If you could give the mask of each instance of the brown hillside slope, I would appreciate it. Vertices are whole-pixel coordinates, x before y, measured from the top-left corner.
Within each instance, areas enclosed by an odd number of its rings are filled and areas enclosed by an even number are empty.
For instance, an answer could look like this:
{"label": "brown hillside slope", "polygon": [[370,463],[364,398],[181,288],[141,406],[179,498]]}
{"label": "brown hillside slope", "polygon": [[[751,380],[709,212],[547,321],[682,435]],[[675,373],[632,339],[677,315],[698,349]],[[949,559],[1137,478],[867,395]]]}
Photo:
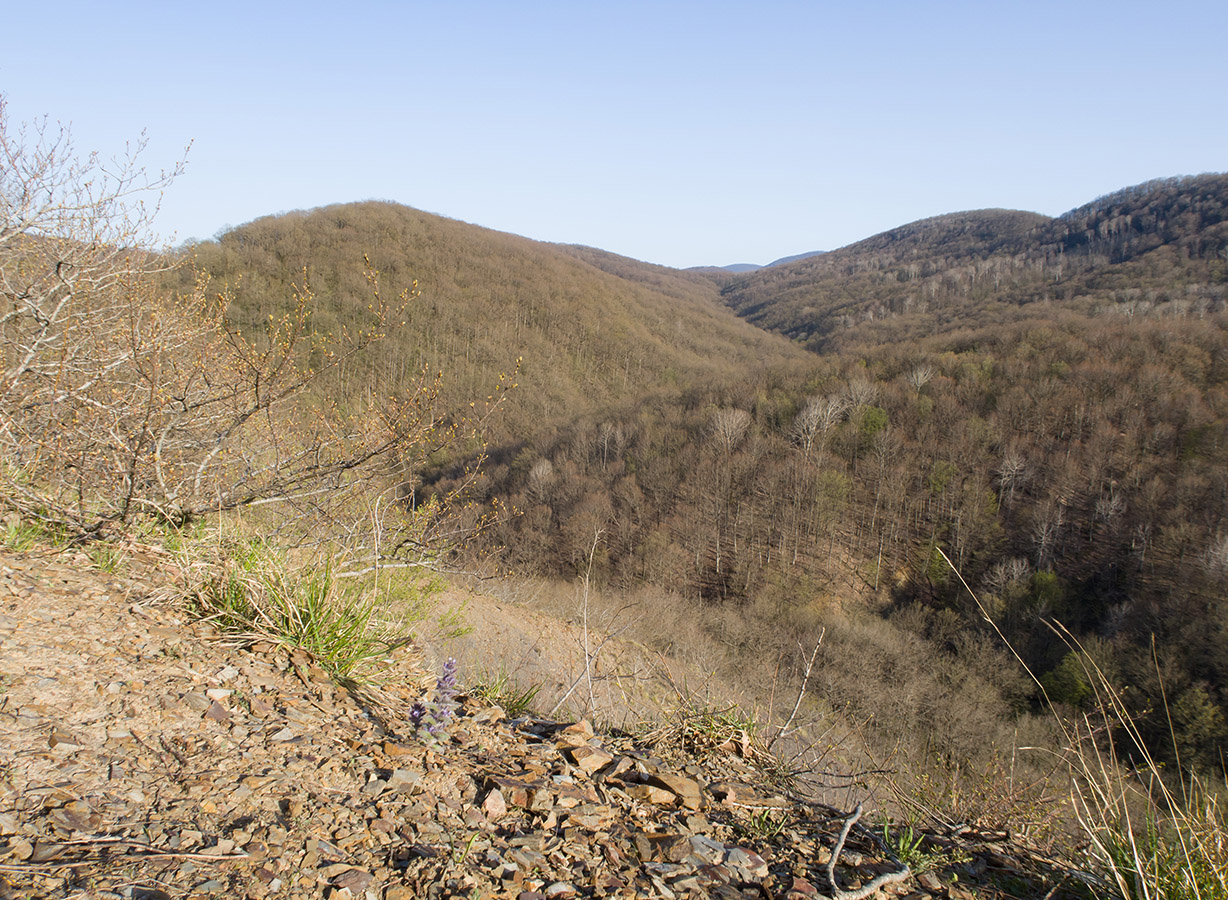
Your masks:
{"label": "brown hillside slope", "polygon": [[[268,644],[223,642],[205,624],[188,625],[174,609],[151,599],[161,559],[132,563],[145,574],[119,578],[90,569],[84,554],[0,553],[0,674],[0,896],[18,898],[318,897],[399,900],[412,897],[823,897],[830,891],[826,866],[842,814],[777,795],[731,743],[691,757],[666,744],[651,750],[624,736],[597,735],[584,723],[568,726],[531,718],[508,721],[501,710],[465,700],[454,727],[432,747],[409,737],[407,723],[380,717],[328,681],[307,656]],[[895,896],[933,897],[1075,896],[1058,889],[1064,875],[997,837],[967,829],[955,835],[930,835],[931,847],[967,861],[888,885]],[[836,878],[849,890],[900,871],[871,831],[857,827],[837,859]],[[424,675],[405,658],[386,689],[408,707]]]}
{"label": "brown hillside slope", "polygon": [[506,412],[508,434],[524,436],[554,417],[569,417],[658,389],[805,361],[807,354],[787,341],[744,323],[721,304],[715,285],[708,279],[586,248],[543,243],[387,203],[367,201],[259,219],[194,248],[198,267],[234,287],[233,315],[237,324],[250,329],[287,305],[291,282],[301,282],[305,268],[315,296],[315,324],[326,331],[355,326],[370,297],[362,261],[380,272],[386,294],[398,292],[416,280],[423,294],[409,309],[408,327],[395,332],[363,371],[352,371],[338,385],[343,396],[361,393],[376,384],[398,384],[424,366],[444,371],[447,399],[460,406],[488,393],[499,375],[523,360],[518,379],[522,389]]}
{"label": "brown hillside slope", "polygon": [[1200,314],[1223,306],[1228,269],[1228,175],[1208,174],[1192,177],[1160,179],[1118,191],[1053,219],[1030,212],[991,209],[954,213],[914,222],[822,255],[741,276],[721,289],[725,302],[748,321],[804,341],[813,350],[904,340],[1022,318],[1031,304],[1052,302],[1082,314],[1131,313]]}

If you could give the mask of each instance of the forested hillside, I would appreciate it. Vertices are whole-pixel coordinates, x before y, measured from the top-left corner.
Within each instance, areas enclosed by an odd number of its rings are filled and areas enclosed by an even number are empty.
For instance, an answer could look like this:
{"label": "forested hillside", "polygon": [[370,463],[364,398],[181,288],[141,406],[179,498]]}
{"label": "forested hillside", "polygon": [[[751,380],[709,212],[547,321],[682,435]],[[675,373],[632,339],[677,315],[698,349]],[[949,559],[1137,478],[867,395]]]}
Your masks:
{"label": "forested hillside", "polygon": [[511,372],[521,359],[517,400],[507,408],[503,437],[518,436],[547,420],[575,415],[660,388],[801,360],[805,355],[786,341],[741,322],[716,302],[713,283],[699,275],[646,264],[589,248],[546,244],[473,226],[390,203],[370,202],[337,206],[259,219],[194,248],[197,267],[233,289],[232,315],[237,324],[251,329],[285,304],[291,283],[308,282],[314,294],[314,325],[326,331],[355,326],[371,297],[363,260],[379,273],[385,295],[393,295],[417,282],[423,295],[408,307],[408,324],[369,359],[367,370],[339,373],[341,394],[368,389],[374,375],[380,383],[403,384],[424,365],[444,372],[445,402],[457,404],[488,394],[500,372]]}
{"label": "forested hillside", "polygon": [[819,351],[859,344],[882,344],[978,325],[988,325],[1039,314],[1025,307],[1047,302],[1090,314],[1208,311],[1223,301],[1228,274],[1228,175],[1158,180],[1109,195],[1054,219],[1018,211],[988,210],[950,214],[909,224],[823,255],[739,277],[722,288],[725,302],[750,321],[794,338]]}
{"label": "forested hillside", "polygon": [[[1077,655],[1054,636],[1050,622],[1069,626],[1103,669],[1119,679],[1157,744],[1167,739],[1166,698],[1188,760],[1214,764],[1224,739],[1228,678],[1228,613],[1221,600],[1228,570],[1228,336],[1225,315],[1228,180],[1219,176],[1158,182],[1114,194],[1058,219],[1002,211],[956,214],[906,226],[833,253],[750,275],[724,294],[744,314],[826,350],[806,371],[693,384],[668,397],[607,409],[513,448],[490,468],[491,488],[524,512],[505,526],[501,539],[517,566],[568,575],[585,564],[594,533],[601,532],[601,574],[624,586],[647,580],[689,596],[789,622],[832,621],[831,609],[859,602],[933,639],[938,670],[989,633],[974,603],[937,551],[950,557],[1045,684],[1052,699],[1078,706],[1093,699]],[[873,716],[875,705],[850,687],[845,697]],[[884,691],[896,664],[883,660]]]}
{"label": "forested hillside", "polygon": [[[1040,691],[1004,674],[1003,647],[943,557],[949,556],[1000,628],[1040,676],[1052,701],[1076,708],[1092,699],[1078,654],[1055,638],[1051,623],[1068,626],[1097,664],[1119,684],[1157,747],[1167,740],[1166,704],[1187,763],[1214,766],[1228,732],[1228,612],[1222,601],[1228,570],[1228,326],[1223,308],[1228,281],[1228,177],[1205,176],[1151,183],[1106,197],[1057,219],[1002,209],[953,214],[908,225],[836,251],[737,276],[722,270],[671,271],[584,247],[546,245],[377,202],[258,220],[196,248],[199,266],[235,288],[234,317],[253,326],[275,308],[307,265],[319,326],[343,328],[364,302],[363,254],[392,290],[418,279],[422,291],[405,332],[386,345],[374,368],[340,375],[334,384],[342,396],[403,379],[425,364],[445,370],[449,402],[460,404],[523,358],[521,382],[492,438],[480,495],[510,508],[485,546],[518,572],[573,577],[590,565],[598,581],[625,590],[648,584],[703,605],[711,629],[726,629],[732,609],[746,628],[720,639],[770,656],[816,628],[829,628],[822,670],[828,703],[866,718],[897,741],[917,741],[945,760],[978,760],[1015,715],[1042,702]],[[428,493],[456,486],[458,470],[447,460],[421,475]],[[800,341],[818,356],[734,318],[721,301],[751,322]],[[902,677],[910,681],[912,701],[885,704]]]}

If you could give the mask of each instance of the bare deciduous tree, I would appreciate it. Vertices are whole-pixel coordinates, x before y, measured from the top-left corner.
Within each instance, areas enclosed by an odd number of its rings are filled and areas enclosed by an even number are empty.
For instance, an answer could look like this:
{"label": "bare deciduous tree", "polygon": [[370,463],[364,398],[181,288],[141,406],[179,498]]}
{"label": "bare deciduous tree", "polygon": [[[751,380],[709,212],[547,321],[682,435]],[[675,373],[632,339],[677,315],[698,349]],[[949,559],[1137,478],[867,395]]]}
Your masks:
{"label": "bare deciduous tree", "polygon": [[752,421],[750,413],[745,410],[734,408],[721,408],[714,412],[710,422],[710,433],[713,444],[723,453],[730,454],[736,449],[745,436]]}
{"label": "bare deciduous tree", "polygon": [[[230,296],[201,277],[185,294],[173,295],[159,288],[155,275],[175,262],[151,247],[150,226],[160,192],[180,170],[149,176],[139,163],[143,141],[112,163],[75,155],[69,133],[39,125],[11,130],[0,105],[0,336],[3,340],[3,374],[0,380],[0,504],[27,517],[51,521],[82,536],[101,533],[148,514],[176,523],[214,511],[272,502],[290,505],[299,526],[328,520],[334,539],[369,551],[373,532],[381,555],[417,553],[437,537],[439,502],[414,509],[396,496],[426,457],[471,428],[473,421],[444,415],[438,407],[439,377],[424,370],[414,388],[394,394],[370,390],[364,400],[305,399],[319,378],[362,352],[397,326],[417,287],[390,302],[382,298],[376,273],[369,271],[370,299],[365,323],[338,335],[319,333],[309,323],[314,299],[305,282],[254,338],[242,334],[225,319]],[[512,381],[506,377],[492,396],[492,407]]]}
{"label": "bare deciduous tree", "polygon": [[920,363],[911,370],[906,377],[907,382],[914,390],[919,391],[933,379],[934,375],[934,367],[928,363]]}
{"label": "bare deciduous tree", "polygon": [[811,397],[795,418],[792,427],[793,437],[801,447],[805,455],[808,459],[817,441],[820,452],[828,434],[840,420],[848,409],[848,402],[844,397],[836,396],[827,397]]}
{"label": "bare deciduous tree", "polygon": [[1027,462],[1023,454],[1018,448],[1012,447],[1005,454],[997,472],[997,480],[1000,490],[1000,497],[1005,501],[1004,505],[1008,510],[1013,503],[1016,490],[1025,481],[1027,470]]}
{"label": "bare deciduous tree", "polygon": [[858,374],[849,379],[846,391],[848,401],[851,407],[858,410],[873,405],[878,396],[878,386],[865,375]]}

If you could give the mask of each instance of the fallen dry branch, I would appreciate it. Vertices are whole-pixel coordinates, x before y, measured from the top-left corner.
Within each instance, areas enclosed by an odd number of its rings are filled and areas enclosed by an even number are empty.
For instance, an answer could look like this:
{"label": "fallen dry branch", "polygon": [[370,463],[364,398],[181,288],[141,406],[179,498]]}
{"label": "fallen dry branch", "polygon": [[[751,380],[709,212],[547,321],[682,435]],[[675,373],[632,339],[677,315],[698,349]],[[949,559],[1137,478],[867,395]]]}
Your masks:
{"label": "fallen dry branch", "polygon": [[828,897],[832,900],[864,900],[886,885],[903,881],[911,876],[911,868],[900,861],[898,870],[881,874],[862,887],[851,891],[845,891],[839,888],[836,880],[835,869],[849,834],[863,814],[863,807],[860,803],[845,820],[832,852],[826,868],[826,873],[832,892]]}
{"label": "fallen dry branch", "polygon": [[[90,837],[79,839],[62,841],[47,845],[39,844],[33,849],[40,858],[27,863],[0,865],[0,871],[16,873],[29,872],[45,872],[88,865],[95,862],[112,848],[123,848],[124,852],[121,857],[110,856],[111,861],[124,860],[180,859],[214,863],[249,859],[246,852],[219,853],[172,851],[143,842],[121,837]],[[61,856],[70,852],[85,853],[85,857],[59,861]]]}

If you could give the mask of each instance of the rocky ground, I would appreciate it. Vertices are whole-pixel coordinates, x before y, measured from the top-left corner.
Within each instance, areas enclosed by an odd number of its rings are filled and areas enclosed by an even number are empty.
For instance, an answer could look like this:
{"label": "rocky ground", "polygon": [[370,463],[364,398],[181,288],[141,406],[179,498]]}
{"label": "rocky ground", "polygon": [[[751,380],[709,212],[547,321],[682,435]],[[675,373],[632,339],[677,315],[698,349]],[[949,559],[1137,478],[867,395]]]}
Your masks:
{"label": "rocky ground", "polygon": [[701,748],[680,738],[649,743],[626,734],[595,734],[588,724],[508,717],[502,709],[463,698],[452,726],[432,741],[416,734],[404,714],[434,679],[406,655],[378,710],[337,685],[304,654],[269,643],[226,640],[157,595],[162,567],[156,556],[130,559],[124,578],[102,573],[81,552],[0,553],[0,897],[112,898],[263,897],[395,900],[420,897],[565,898],[575,897],[734,898],[906,897],[911,898],[1058,898],[1087,896],[1078,877],[996,834],[966,828],[957,833],[930,834],[900,862],[877,829],[849,823],[849,811],[805,803],[768,779],[755,752],[743,740],[714,738]]}

